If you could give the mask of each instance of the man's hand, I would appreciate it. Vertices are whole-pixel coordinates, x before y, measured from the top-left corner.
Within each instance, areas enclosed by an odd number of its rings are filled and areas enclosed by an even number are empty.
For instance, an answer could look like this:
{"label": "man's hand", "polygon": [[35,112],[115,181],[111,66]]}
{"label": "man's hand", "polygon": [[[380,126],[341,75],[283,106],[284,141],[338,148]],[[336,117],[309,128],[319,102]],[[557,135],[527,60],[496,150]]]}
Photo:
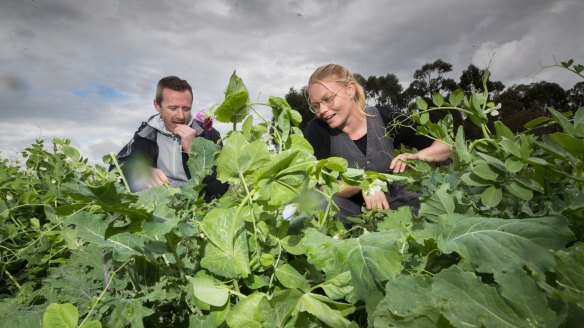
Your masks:
{"label": "man's hand", "polygon": [[163,171],[157,168],[152,168],[151,172],[150,173],[150,178],[147,184],[149,188],[163,185],[169,183],[169,181],[167,177]]}
{"label": "man's hand", "polygon": [[363,197],[365,201],[366,208],[369,210],[377,208],[380,209],[389,209],[389,204],[387,199],[385,193],[380,191],[376,192],[370,192],[367,190],[363,190],[362,193]]}
{"label": "man's hand", "polygon": [[181,144],[184,152],[188,153],[189,154],[191,153],[191,149],[192,141],[195,139],[196,135],[196,131],[189,126],[184,124],[178,124],[175,128],[173,132],[173,133],[181,138]]}

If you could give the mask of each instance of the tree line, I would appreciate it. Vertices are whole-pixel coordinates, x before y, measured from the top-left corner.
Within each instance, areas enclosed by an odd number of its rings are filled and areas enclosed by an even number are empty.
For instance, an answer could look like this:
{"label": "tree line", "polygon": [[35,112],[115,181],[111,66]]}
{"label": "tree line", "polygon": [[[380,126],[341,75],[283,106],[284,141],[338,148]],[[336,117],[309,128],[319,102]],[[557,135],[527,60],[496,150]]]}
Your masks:
{"label": "tree line", "polygon": [[[416,99],[422,97],[430,104],[432,96],[438,93],[447,98],[450,93],[459,88],[468,93],[473,88],[478,91],[483,91],[483,79],[484,70],[471,64],[461,73],[458,82],[446,76],[452,71],[452,65],[439,59],[431,63],[427,63],[413,73],[413,82],[405,89],[400,85],[397,75],[390,73],[378,76],[373,75],[366,78],[356,72],[355,77],[364,88],[367,104],[379,107],[383,110],[398,111],[410,111],[414,109]],[[584,106],[584,82],[578,82],[571,89],[566,90],[556,83],[544,81],[527,84],[517,84],[507,88],[499,81],[493,81],[489,78],[487,82],[487,89],[494,102],[501,105],[497,119],[501,121],[513,131],[518,132],[525,130],[524,124],[535,118],[542,116],[550,116],[546,108],[551,107],[561,112],[574,111]],[[315,116],[308,108],[308,104],[304,94],[304,88],[297,90],[291,87],[285,98],[292,108],[300,112],[303,118],[301,129],[305,130],[307,123]],[[438,119],[446,113],[439,111],[433,113],[432,119]],[[454,112],[455,123],[462,123],[462,118]],[[472,136],[474,131],[467,131],[467,135]]]}

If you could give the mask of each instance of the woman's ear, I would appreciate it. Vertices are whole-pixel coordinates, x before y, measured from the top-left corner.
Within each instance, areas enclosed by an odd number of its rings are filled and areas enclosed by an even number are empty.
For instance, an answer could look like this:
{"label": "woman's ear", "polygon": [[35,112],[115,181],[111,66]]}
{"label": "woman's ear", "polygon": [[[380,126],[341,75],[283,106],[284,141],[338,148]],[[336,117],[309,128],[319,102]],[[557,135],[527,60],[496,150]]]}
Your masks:
{"label": "woman's ear", "polygon": [[351,98],[355,96],[357,86],[356,86],[355,82],[352,81],[348,83],[346,87],[347,93],[347,95],[351,97]]}

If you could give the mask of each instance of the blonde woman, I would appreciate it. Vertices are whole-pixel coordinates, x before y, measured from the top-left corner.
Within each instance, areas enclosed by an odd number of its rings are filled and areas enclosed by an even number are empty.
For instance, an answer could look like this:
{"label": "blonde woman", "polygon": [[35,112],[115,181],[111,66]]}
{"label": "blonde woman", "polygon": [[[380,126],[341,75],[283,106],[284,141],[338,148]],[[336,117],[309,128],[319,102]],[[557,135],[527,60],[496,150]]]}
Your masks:
{"label": "blonde woman", "polygon": [[[365,107],[365,98],[362,86],[357,82],[351,72],[344,67],[336,64],[328,64],[320,67],[311,75],[306,90],[306,96],[311,110],[316,116],[308,125],[306,134],[315,151],[315,156],[319,159],[335,156],[345,158],[351,167],[385,173],[402,173],[406,168],[406,159],[414,159],[429,162],[444,161],[450,157],[450,147],[442,142],[433,140],[423,136],[416,135],[414,130],[406,126],[398,129],[392,138],[387,136],[386,127],[390,120],[388,114],[373,107]],[[350,224],[346,217],[359,214],[363,205],[368,209],[395,209],[404,205],[410,206],[416,211],[420,207],[417,193],[407,192],[400,186],[389,186],[388,192],[371,192],[352,186],[342,186],[334,200],[340,210],[337,216],[346,225]],[[418,149],[417,153],[404,153],[394,157],[394,148],[401,144]]]}

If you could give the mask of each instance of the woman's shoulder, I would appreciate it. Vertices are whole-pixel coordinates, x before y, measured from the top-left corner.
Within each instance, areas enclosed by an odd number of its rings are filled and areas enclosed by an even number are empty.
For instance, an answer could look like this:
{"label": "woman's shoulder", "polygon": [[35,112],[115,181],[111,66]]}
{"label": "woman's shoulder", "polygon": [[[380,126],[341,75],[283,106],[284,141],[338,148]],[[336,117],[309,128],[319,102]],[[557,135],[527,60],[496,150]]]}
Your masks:
{"label": "woman's shoulder", "polygon": [[313,130],[320,131],[324,131],[328,132],[329,128],[330,129],[328,125],[323,121],[317,118],[313,118],[308,122],[307,129],[308,131]]}

